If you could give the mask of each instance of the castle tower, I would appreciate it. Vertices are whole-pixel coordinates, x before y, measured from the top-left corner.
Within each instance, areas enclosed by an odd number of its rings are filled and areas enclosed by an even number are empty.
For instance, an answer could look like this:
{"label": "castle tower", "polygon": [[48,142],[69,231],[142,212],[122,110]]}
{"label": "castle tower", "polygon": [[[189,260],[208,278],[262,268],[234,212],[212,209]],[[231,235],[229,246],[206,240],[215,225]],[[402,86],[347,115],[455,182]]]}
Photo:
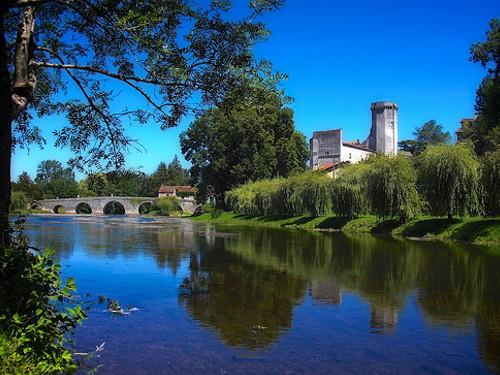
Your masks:
{"label": "castle tower", "polygon": [[379,153],[387,155],[396,155],[398,147],[398,107],[396,103],[392,102],[375,102],[371,104],[372,118],[372,127],[367,141],[369,148]]}

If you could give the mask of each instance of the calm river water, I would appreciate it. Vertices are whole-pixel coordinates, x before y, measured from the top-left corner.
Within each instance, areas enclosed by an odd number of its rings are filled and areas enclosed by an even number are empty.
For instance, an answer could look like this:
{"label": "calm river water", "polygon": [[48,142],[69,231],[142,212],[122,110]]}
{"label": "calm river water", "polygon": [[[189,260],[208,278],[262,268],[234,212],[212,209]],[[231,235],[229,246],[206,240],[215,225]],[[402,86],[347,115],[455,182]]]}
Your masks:
{"label": "calm river water", "polygon": [[103,295],[139,309],[125,316],[113,316],[101,305],[93,306],[88,319],[75,335],[78,351],[91,351],[105,341],[104,350],[94,363],[102,374],[335,374],[369,373],[374,374],[478,374],[499,372],[500,366],[500,258],[476,248],[454,247],[442,244],[381,239],[370,236],[347,237],[343,234],[200,224],[182,219],[151,219],[136,217],[39,216],[28,219],[27,234],[38,247],[51,247],[57,250],[64,276],[75,276],[80,294]]}

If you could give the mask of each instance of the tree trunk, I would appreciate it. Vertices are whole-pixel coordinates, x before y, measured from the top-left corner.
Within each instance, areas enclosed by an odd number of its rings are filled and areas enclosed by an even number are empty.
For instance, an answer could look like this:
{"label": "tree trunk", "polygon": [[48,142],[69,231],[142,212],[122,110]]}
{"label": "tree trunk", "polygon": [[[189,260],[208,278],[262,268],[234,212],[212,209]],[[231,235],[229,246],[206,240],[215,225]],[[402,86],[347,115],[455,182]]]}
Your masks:
{"label": "tree trunk", "polygon": [[448,220],[451,221],[453,220],[453,217],[451,213],[448,213]]}
{"label": "tree trunk", "polygon": [[22,12],[17,34],[14,62],[14,79],[12,83],[8,68],[8,54],[5,36],[4,18],[7,11],[3,0],[0,4],[0,246],[8,245],[10,240],[9,229],[9,213],[10,197],[12,138],[12,122],[19,114],[25,110],[32,98],[36,83],[36,77],[30,66],[34,48],[33,39],[34,20],[35,12],[32,6],[25,7]]}
{"label": "tree trunk", "polygon": [[10,79],[8,69],[6,39],[5,41],[4,18],[6,10],[0,8],[0,108],[0,201],[0,246],[8,245],[9,241],[9,218],[10,188],[11,174],[10,176],[11,162],[12,134],[11,97]]}

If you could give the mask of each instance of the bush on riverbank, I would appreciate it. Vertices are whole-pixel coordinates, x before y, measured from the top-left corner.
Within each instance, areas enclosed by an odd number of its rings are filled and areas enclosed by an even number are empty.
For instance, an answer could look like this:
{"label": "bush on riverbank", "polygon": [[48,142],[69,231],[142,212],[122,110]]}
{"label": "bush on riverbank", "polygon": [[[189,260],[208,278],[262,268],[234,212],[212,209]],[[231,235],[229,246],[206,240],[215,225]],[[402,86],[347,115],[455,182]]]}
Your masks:
{"label": "bush on riverbank", "polygon": [[151,214],[157,213],[158,215],[165,216],[178,216],[182,213],[182,209],[180,205],[180,201],[177,197],[171,196],[161,198],[155,201],[152,208]]}
{"label": "bush on riverbank", "polygon": [[69,279],[64,283],[60,277],[60,265],[54,262],[50,253],[42,253],[29,248],[20,236],[9,247],[0,248],[0,314],[0,374],[58,374],[74,372],[77,367],[71,353],[65,346],[67,342],[66,335],[74,329],[87,315],[79,305],[74,304],[73,297],[76,290],[73,280]]}

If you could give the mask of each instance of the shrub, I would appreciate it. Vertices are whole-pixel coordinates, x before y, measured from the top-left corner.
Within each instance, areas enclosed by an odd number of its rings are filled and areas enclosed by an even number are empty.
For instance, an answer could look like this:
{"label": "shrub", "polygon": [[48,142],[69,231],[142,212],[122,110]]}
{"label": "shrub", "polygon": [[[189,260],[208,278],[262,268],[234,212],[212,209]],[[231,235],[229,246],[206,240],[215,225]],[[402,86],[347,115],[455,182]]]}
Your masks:
{"label": "shrub", "polygon": [[208,202],[200,206],[196,213],[197,215],[208,213],[212,214],[216,209],[216,207],[214,203]]}
{"label": "shrub", "polygon": [[217,208],[218,209],[214,209],[211,213],[211,217],[213,218],[217,218],[221,217],[224,212],[224,210]]}
{"label": "shrub", "polygon": [[159,211],[160,215],[165,216],[170,216],[177,215],[183,210],[180,206],[180,201],[177,197],[171,196],[161,198],[155,201],[153,211]]}
{"label": "shrub", "polygon": [[369,159],[367,163],[367,170],[364,178],[366,185],[366,195],[372,212],[379,217],[384,218],[398,217],[403,222],[419,213],[420,199],[416,187],[416,172],[411,161],[407,158],[403,156],[396,156],[390,157],[382,155],[378,155]]}
{"label": "shrub", "polygon": [[480,187],[481,175],[481,165],[471,146],[463,143],[455,145],[438,145],[427,148],[420,156],[418,161],[419,183],[428,201],[431,214],[440,216],[447,215],[450,219],[454,215],[462,216],[469,215],[477,215],[483,212]]}

